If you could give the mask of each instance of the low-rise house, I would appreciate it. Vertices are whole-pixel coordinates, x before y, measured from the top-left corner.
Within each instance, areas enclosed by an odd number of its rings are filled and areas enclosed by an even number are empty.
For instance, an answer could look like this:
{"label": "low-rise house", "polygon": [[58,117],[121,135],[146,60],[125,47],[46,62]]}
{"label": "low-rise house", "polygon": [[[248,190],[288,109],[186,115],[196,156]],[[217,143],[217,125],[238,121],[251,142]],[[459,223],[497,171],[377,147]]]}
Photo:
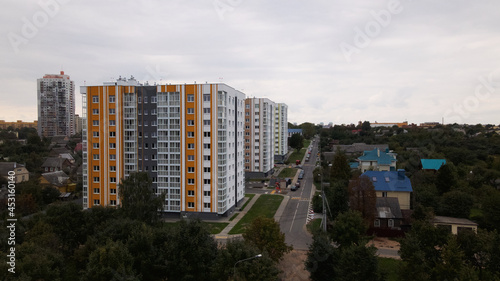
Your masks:
{"label": "low-rise house", "polygon": [[75,160],[73,156],[69,153],[62,153],[64,154],[60,154],[59,156],[64,159],[66,159],[72,164],[74,164]]}
{"label": "low-rise house", "polygon": [[376,201],[376,212],[374,224],[374,227],[379,228],[384,228],[399,229],[403,221],[403,217],[398,200],[398,198],[390,197],[378,197]]}
{"label": "low-rise house", "polygon": [[388,150],[383,151],[378,148],[368,151],[364,151],[362,156],[358,157],[359,166],[360,172],[365,172],[369,170],[378,171],[396,171],[396,163],[397,161],[396,156],[397,154]]}
{"label": "low-rise house", "polygon": [[467,219],[441,216],[436,216],[432,221],[432,222],[436,227],[440,227],[448,229],[452,234],[458,234],[459,232],[467,229],[472,231],[477,232],[477,228],[478,224],[474,222]]}
{"label": "low-rise house", "polygon": [[40,180],[40,184],[49,186],[58,189],[61,193],[65,192],[69,192],[72,187],[70,179],[68,175],[62,171],[54,171],[56,172],[43,173],[39,179]]}
{"label": "low-rise house", "polygon": [[64,171],[68,171],[70,170],[72,165],[70,161],[67,159],[60,157],[48,157],[44,162],[42,165],[42,168],[44,172]]}
{"label": "low-rise house", "polygon": [[302,134],[302,129],[288,129],[288,137],[290,137],[294,134],[298,134],[302,135],[303,133]]}
{"label": "low-rise house", "polygon": [[412,186],[409,178],[405,174],[405,170],[400,169],[396,171],[367,171],[360,176],[367,176],[373,184],[376,192],[377,197],[392,197],[398,199],[399,206],[401,210],[405,210],[410,209],[410,200],[412,191]]}
{"label": "low-rise house", "polygon": [[0,162],[0,175],[9,180],[9,172],[13,171],[13,175],[15,183],[17,183],[24,182],[29,180],[29,171],[22,165],[18,164],[14,162]]}

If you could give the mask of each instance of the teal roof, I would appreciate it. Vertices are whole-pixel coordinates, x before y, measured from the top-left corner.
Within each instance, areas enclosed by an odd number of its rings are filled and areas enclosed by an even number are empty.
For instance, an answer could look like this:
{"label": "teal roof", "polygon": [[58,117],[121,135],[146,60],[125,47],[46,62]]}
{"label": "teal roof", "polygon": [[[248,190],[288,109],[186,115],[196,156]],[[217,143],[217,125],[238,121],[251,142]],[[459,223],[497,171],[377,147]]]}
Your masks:
{"label": "teal roof", "polygon": [[441,166],[446,164],[446,160],[444,159],[421,159],[422,169],[433,170],[439,170]]}
{"label": "teal roof", "polygon": [[351,169],[358,169],[359,167],[359,163],[357,162],[350,162],[349,164]]}
{"label": "teal roof", "polygon": [[376,149],[369,151],[364,151],[363,155],[358,158],[361,161],[377,161],[379,165],[389,165],[393,162],[397,161],[395,156],[393,154],[389,154],[377,148]]}

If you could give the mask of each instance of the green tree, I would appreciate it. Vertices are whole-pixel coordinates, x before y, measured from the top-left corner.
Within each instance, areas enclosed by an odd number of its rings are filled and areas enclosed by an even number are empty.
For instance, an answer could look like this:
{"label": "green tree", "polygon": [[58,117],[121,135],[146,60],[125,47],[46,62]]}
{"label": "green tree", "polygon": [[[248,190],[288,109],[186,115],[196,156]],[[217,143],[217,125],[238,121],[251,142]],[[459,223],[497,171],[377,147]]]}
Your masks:
{"label": "green tree", "polygon": [[470,215],[470,211],[473,205],[473,197],[471,194],[460,191],[451,191],[442,195],[440,206],[439,204],[438,214],[446,216],[456,217],[463,218],[468,218]]}
{"label": "green tree", "polygon": [[278,223],[272,218],[257,217],[257,218],[253,220],[243,235],[243,238],[257,247],[260,251],[266,251],[273,260],[278,261],[283,257],[283,255],[290,251],[293,248],[285,243],[285,234],[280,231],[280,227]]}
{"label": "green tree", "polygon": [[332,166],[330,169],[330,180],[334,182],[337,181],[341,181],[347,183],[351,178],[351,169],[349,165],[348,160],[344,152],[342,152],[339,147],[335,154],[333,161]]}
{"label": "green tree", "polygon": [[141,280],[140,276],[137,276],[133,269],[133,264],[134,258],[127,249],[127,247],[120,241],[114,241],[108,240],[105,245],[100,247],[94,251],[92,253],[89,258],[89,262],[83,275],[81,280],[94,280],[98,281],[119,280],[125,280],[130,281]]}
{"label": "green tree", "polygon": [[84,243],[86,238],[85,223],[81,205],[74,203],[66,203],[62,204],[49,206],[46,211],[46,216],[45,220],[51,225],[55,233],[59,238],[62,243],[62,248],[66,256],[68,256],[80,245]]}
{"label": "green tree", "polygon": [[372,246],[367,247],[363,244],[353,244],[340,250],[340,256],[336,268],[336,273],[338,278],[334,280],[342,280],[346,281],[355,280],[359,280],[376,281],[380,279],[378,272],[378,260],[376,254],[377,249]]}
{"label": "green tree", "polygon": [[[276,261],[271,259],[267,254],[261,252],[254,246],[242,240],[230,240],[218,250],[218,253],[212,269],[212,280],[232,280],[233,276],[235,280],[277,280],[279,271],[276,266]],[[249,258],[256,257],[259,253],[263,257],[257,258],[249,259]],[[250,259],[239,263],[238,261]]]}
{"label": "green tree", "polygon": [[182,219],[178,224],[173,227],[171,232],[167,235],[166,255],[167,259],[166,266],[166,273],[167,280],[177,280],[181,281],[186,280],[210,280],[210,273],[217,255],[217,244],[211,236],[205,225],[199,220],[191,220],[188,222]]}
{"label": "green tree", "polygon": [[340,254],[338,249],[334,247],[329,237],[326,233],[322,232],[318,232],[313,235],[313,241],[309,248],[309,249],[305,263],[306,270],[310,271],[310,279],[314,281],[334,280],[338,277],[338,273],[335,270],[335,265],[336,261],[338,261]]}
{"label": "green tree", "polygon": [[303,147],[303,141],[304,139],[302,135],[298,134],[292,134],[292,135],[289,140],[289,146],[296,150],[296,151],[300,151]]}
{"label": "green tree", "polygon": [[348,191],[347,182],[340,181],[336,181],[330,186],[325,188],[325,194],[328,201],[328,205],[329,209],[328,213],[331,220],[335,220],[338,215],[349,210],[349,195]]}
{"label": "green tree", "polygon": [[316,129],[314,125],[314,124],[307,122],[300,125],[300,126],[302,130],[304,138],[307,139],[311,139],[316,133]]}
{"label": "green tree", "polygon": [[157,196],[154,192],[151,186],[152,184],[152,180],[146,172],[139,172],[135,173],[131,173],[128,178],[122,180],[122,182],[119,186],[119,191],[122,205],[121,206],[121,210],[128,218],[144,221],[148,223],[154,223],[158,221],[159,217],[159,211],[163,209],[165,195],[164,194]]}
{"label": "green tree", "polygon": [[482,207],[481,209],[483,213],[485,222],[487,227],[491,230],[495,229],[500,231],[500,192],[495,190],[492,192],[482,200]]}
{"label": "green tree", "polygon": [[447,163],[440,168],[437,175],[436,182],[436,186],[440,194],[443,194],[452,190],[458,187],[458,176],[456,167],[451,163]]}
{"label": "green tree", "polygon": [[330,231],[333,242],[334,241],[342,248],[353,244],[360,245],[366,244],[366,239],[365,234],[368,229],[367,225],[363,219],[360,212],[356,211],[350,211],[343,213],[339,214],[333,223],[333,226]]}

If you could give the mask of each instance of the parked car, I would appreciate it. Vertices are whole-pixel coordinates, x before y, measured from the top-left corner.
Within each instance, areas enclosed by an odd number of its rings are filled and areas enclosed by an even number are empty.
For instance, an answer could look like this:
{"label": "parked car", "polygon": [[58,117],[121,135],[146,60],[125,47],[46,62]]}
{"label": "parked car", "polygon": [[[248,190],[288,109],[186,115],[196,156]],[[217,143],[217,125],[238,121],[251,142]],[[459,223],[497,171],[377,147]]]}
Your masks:
{"label": "parked car", "polygon": [[294,185],[292,186],[291,186],[290,190],[292,191],[296,191],[297,189],[298,188]]}
{"label": "parked car", "polygon": [[299,174],[298,179],[303,179],[304,175],[304,170],[302,170]]}
{"label": "parked car", "polygon": [[300,181],[297,181],[295,185],[296,188],[300,188]]}

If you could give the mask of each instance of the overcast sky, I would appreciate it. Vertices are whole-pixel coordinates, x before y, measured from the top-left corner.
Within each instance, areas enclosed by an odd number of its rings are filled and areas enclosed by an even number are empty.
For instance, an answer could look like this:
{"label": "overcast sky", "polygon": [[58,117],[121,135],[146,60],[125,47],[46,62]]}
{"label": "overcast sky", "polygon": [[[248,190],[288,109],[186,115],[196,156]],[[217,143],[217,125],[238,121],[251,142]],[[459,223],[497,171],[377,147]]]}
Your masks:
{"label": "overcast sky", "polygon": [[81,113],[81,98],[79,87],[83,85],[101,85],[104,81],[132,75],[140,81],[163,83],[222,82],[245,93],[249,97],[264,97],[289,105],[289,122],[349,124],[364,121],[421,123],[428,122],[465,123],[500,124],[500,0],[444,0],[436,1],[400,0],[315,1],[211,0],[136,1],[52,0],[32,1],[7,0],[2,2],[0,29],[2,36],[0,43],[0,119],[11,121],[19,119],[30,121],[37,119],[37,78],[63,70],[75,82],[77,113]]}

